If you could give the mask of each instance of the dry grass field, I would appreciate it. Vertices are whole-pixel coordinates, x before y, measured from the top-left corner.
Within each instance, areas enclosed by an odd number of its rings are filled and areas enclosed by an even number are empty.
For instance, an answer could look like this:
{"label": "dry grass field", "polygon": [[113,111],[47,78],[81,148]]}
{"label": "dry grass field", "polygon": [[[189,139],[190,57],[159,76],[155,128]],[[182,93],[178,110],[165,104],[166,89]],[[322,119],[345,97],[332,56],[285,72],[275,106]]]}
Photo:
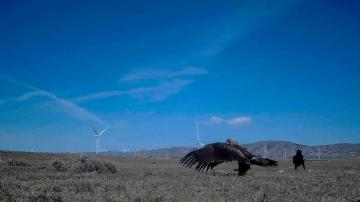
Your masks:
{"label": "dry grass field", "polygon": [[[355,159],[320,161],[307,161],[307,171],[300,169],[295,172],[290,161],[280,161],[278,168],[264,168],[253,166],[246,176],[238,177],[233,170],[237,163],[229,163],[216,167],[215,171],[208,173],[198,173],[191,169],[187,169],[179,165],[177,159],[126,158],[122,157],[101,157],[101,160],[105,160],[115,165],[117,172],[81,172],[74,170],[76,159],[79,159],[79,155],[67,154],[44,154],[0,152],[1,161],[0,166],[0,201],[360,201],[360,159]],[[59,172],[52,164],[57,159],[66,164],[68,170]],[[24,162],[24,164],[9,163],[11,158],[13,162]]]}

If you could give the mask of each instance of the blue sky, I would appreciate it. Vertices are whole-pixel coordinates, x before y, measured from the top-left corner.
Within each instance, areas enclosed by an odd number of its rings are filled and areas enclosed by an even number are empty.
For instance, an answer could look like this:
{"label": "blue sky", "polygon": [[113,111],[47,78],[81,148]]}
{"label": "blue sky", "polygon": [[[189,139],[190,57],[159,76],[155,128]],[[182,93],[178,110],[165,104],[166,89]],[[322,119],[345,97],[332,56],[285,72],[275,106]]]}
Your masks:
{"label": "blue sky", "polygon": [[110,127],[101,140],[101,149],[111,150],[152,148],[195,145],[195,121],[200,122],[201,142],[223,141],[229,137],[236,138],[241,144],[264,140],[285,140],[312,145],[345,142],[360,143],[360,13],[360,3],[356,1],[263,1],[106,1],[1,1],[0,9],[0,149],[47,151],[95,151],[95,141],[91,126],[101,129]]}

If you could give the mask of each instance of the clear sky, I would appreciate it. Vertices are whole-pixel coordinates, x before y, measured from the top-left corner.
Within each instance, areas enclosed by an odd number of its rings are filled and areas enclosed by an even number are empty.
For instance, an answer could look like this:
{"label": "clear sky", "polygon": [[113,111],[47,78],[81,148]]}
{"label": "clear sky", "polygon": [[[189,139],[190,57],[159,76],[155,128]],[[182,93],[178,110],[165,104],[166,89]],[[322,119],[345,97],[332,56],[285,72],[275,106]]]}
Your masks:
{"label": "clear sky", "polygon": [[353,0],[335,1],[298,1],[294,0],[274,1],[179,1],[81,1],[14,1],[6,0],[0,2],[0,149],[46,151],[95,151],[95,139],[91,126],[100,130],[110,127],[101,140],[101,149],[111,150],[152,148],[195,145],[195,122],[200,121],[201,142],[206,143],[224,140],[229,137],[236,138],[241,144],[264,140],[285,140],[312,145],[345,142],[360,143],[360,1]]}

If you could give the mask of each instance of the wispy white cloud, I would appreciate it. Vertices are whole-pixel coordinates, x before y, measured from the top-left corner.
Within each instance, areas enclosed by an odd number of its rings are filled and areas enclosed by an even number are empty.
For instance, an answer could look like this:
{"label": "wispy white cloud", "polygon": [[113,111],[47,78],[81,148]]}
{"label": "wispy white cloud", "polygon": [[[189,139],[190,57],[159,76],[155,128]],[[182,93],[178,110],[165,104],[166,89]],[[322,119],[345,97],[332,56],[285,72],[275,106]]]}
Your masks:
{"label": "wispy white cloud", "polygon": [[184,76],[188,76],[203,75],[209,73],[205,69],[197,67],[183,67],[185,68],[170,70],[150,69],[148,69],[138,70],[125,75],[118,81],[123,82],[133,82],[147,80],[151,80],[166,79],[180,77]]}
{"label": "wispy white cloud", "polygon": [[17,98],[17,101],[25,101],[33,97],[38,96],[47,96],[47,93],[43,91],[38,90],[34,90],[36,91],[33,91],[26,93],[22,95]]}
{"label": "wispy white cloud", "polygon": [[224,50],[230,43],[240,35],[239,31],[234,31],[237,29],[233,29],[235,30],[229,31],[229,30],[214,37],[209,37],[208,41],[206,41],[203,39],[202,38],[203,43],[209,43],[209,45],[204,47],[200,52],[202,55],[206,56],[210,56],[218,54]]}
{"label": "wispy white cloud", "polygon": [[245,117],[237,117],[227,120],[226,123],[231,126],[235,126],[235,127],[247,125],[252,122],[252,118],[247,116],[243,116]]}
{"label": "wispy white cloud", "polygon": [[172,95],[179,93],[182,89],[184,87],[191,83],[192,81],[176,79],[176,80],[171,81],[167,82],[161,82],[160,85],[152,87],[148,87],[138,88],[128,91],[130,96],[137,98],[144,99],[145,99],[152,102],[165,100],[167,98]]}
{"label": "wispy white cloud", "polygon": [[229,126],[235,127],[244,126],[249,124],[252,122],[252,118],[248,116],[239,117],[235,117],[227,119],[222,118],[217,116],[213,116],[208,119],[208,120],[201,122],[202,124],[207,125],[214,125],[225,124]]}
{"label": "wispy white cloud", "polygon": [[115,90],[111,91],[106,91],[93,93],[86,95],[78,97],[71,99],[70,100],[70,101],[77,102],[82,102],[94,100],[107,98],[110,97],[118,96],[122,95],[127,94],[127,91],[120,91]]}
{"label": "wispy white cloud", "polygon": [[99,117],[98,116],[79,106],[69,101],[55,96],[51,96],[50,98],[52,98],[55,102],[57,105],[57,109],[66,113],[79,120],[90,121],[98,123],[102,125],[109,125]]}
{"label": "wispy white cloud", "polygon": [[216,125],[222,123],[224,120],[221,118],[217,116],[213,116],[209,119],[208,123],[212,125]]}
{"label": "wispy white cloud", "polygon": [[0,75],[0,79],[22,86],[31,90],[33,90],[31,92],[23,94],[24,95],[19,96],[17,100],[21,102],[21,101],[25,101],[30,98],[36,96],[45,96],[51,100],[55,103],[55,110],[64,112],[73,117],[79,120],[85,121],[89,121],[104,125],[107,125],[101,118],[81,107],[68,100],[61,98],[49,92],[36,87],[23,81],[10,78],[6,76],[2,75]]}
{"label": "wispy white cloud", "polygon": [[[162,101],[172,95],[179,93],[184,87],[193,82],[182,78],[183,77],[190,76],[203,75],[209,73],[205,69],[197,67],[184,67],[184,68],[173,70],[165,70],[155,69],[139,70],[126,74],[118,81],[123,82],[129,82],[150,81],[154,81],[151,83],[157,83],[156,85],[146,86],[139,86],[131,89],[123,90],[114,90],[91,93],[89,94],[71,99],[70,101],[77,102],[82,102],[103,99],[111,97],[122,96],[128,96],[151,102]],[[138,85],[144,83],[137,83]]]}
{"label": "wispy white cloud", "polygon": [[243,36],[244,36],[251,32],[258,27],[266,25],[266,23],[270,22],[283,14],[290,8],[295,5],[300,1],[297,0],[291,0],[287,1],[272,2],[270,3],[267,1],[252,1],[244,2],[237,12],[232,15],[231,14],[232,18],[210,28],[210,30],[204,30],[204,32],[212,34],[205,34],[201,35],[202,37],[197,41],[202,45],[198,51],[204,56],[212,56],[220,53],[229,46],[236,40]]}
{"label": "wispy white cloud", "polygon": [[100,99],[117,96],[122,96],[124,95],[132,97],[151,102],[160,101],[164,100],[170,96],[179,93],[182,89],[184,87],[191,83],[192,81],[176,79],[171,81],[162,82],[161,81],[159,85],[147,87],[139,87],[124,91],[110,91],[98,92],[71,99],[71,101],[78,102],[82,102]]}

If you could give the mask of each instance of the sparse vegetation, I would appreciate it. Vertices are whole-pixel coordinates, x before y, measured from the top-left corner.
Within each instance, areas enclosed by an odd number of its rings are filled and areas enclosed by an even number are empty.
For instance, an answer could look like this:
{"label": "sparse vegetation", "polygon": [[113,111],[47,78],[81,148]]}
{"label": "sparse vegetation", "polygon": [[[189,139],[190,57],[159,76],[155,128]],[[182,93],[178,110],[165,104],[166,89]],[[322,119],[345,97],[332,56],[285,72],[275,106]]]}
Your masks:
{"label": "sparse vegetation", "polygon": [[112,162],[98,158],[86,156],[85,155],[80,157],[76,157],[67,161],[61,159],[57,159],[53,161],[52,160],[52,165],[55,169],[56,171],[60,172],[64,172],[69,171],[77,173],[81,173],[96,172],[101,174],[106,173],[116,173],[117,171],[116,167],[115,166]]}
{"label": "sparse vegetation", "polygon": [[75,167],[75,169],[74,170],[78,172],[92,172],[96,171],[98,173],[116,173],[117,170],[116,169],[115,165],[110,162],[111,161],[107,161],[97,158],[92,158],[88,156],[83,156],[79,158],[79,160],[74,163]]}
{"label": "sparse vegetation", "polygon": [[52,161],[52,165],[55,169],[56,171],[60,172],[64,172],[68,170],[66,167],[65,163],[64,161],[60,159],[55,159],[57,160]]}
{"label": "sparse vegetation", "polygon": [[30,163],[26,161],[23,159],[8,159],[6,162],[8,166],[30,166]]}
{"label": "sparse vegetation", "polygon": [[[253,166],[246,176],[240,177],[232,170],[237,167],[236,163],[227,163],[216,168],[215,172],[206,173],[198,173],[191,169],[186,169],[178,164],[178,159],[167,159],[141,158],[78,156],[67,154],[60,155],[50,154],[0,153],[1,158],[6,162],[8,158],[17,159],[24,159],[32,165],[31,167],[15,166],[9,166],[5,163],[0,166],[0,201],[359,201],[360,195],[360,159],[335,160],[323,161],[307,161],[307,171],[301,170],[295,171],[291,161],[279,161],[279,168],[264,168]],[[65,165],[67,171],[59,172],[55,168],[59,165]],[[119,172],[102,172],[109,165]],[[84,172],[74,172],[74,168],[81,165]]]}

